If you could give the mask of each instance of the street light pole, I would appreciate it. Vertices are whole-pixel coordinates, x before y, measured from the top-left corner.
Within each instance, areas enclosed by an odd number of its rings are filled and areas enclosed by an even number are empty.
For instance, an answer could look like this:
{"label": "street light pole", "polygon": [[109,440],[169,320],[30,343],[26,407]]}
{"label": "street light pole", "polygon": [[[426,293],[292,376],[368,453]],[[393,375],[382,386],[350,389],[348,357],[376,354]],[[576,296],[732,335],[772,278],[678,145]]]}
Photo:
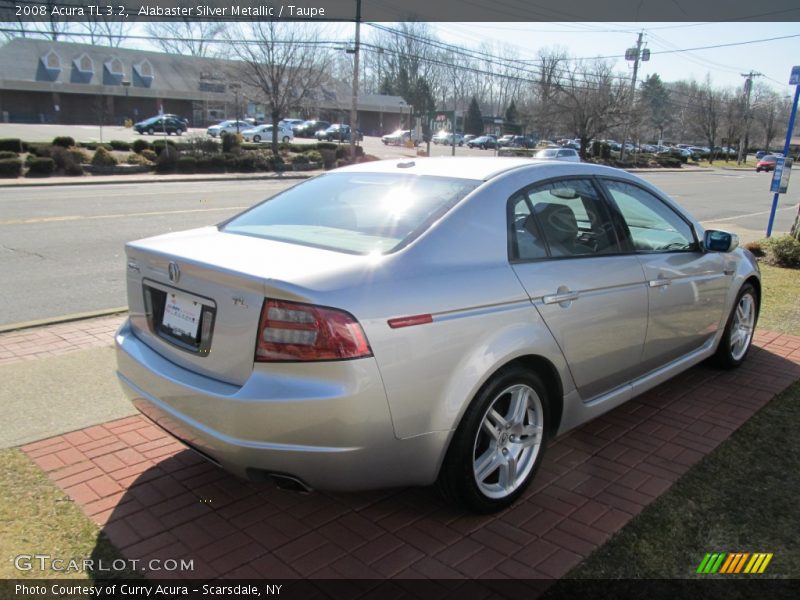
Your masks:
{"label": "street light pole", "polygon": [[358,88],[359,61],[360,39],[361,0],[356,0],[355,39],[355,43],[353,53],[353,73],[351,106],[350,117],[350,153],[352,162],[355,162],[356,156],[356,151],[355,146],[357,114]]}
{"label": "street light pole", "polygon": [[229,84],[230,89],[234,91],[235,97],[235,108],[236,130],[237,134],[241,133],[240,132],[239,121],[239,91],[242,86],[238,83],[233,83]]}

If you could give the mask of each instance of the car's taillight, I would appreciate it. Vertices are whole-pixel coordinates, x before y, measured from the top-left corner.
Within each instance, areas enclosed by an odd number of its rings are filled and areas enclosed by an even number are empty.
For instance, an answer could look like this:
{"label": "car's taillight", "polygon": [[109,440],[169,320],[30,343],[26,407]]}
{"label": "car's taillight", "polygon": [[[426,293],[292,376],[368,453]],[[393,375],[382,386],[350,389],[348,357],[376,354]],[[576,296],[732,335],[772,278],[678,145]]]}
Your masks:
{"label": "car's taillight", "polygon": [[364,357],[372,354],[364,332],[357,320],[347,312],[335,309],[293,302],[268,299],[264,302],[259,327],[259,333],[255,356],[256,362],[307,361],[336,360]]}

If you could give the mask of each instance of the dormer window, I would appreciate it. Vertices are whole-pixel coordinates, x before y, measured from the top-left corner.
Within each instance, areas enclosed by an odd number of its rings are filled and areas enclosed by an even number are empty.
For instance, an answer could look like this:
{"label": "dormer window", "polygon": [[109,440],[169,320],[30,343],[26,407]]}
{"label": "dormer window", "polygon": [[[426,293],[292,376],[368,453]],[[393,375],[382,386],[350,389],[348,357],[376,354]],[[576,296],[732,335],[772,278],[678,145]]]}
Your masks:
{"label": "dormer window", "polygon": [[94,72],[94,65],[92,59],[88,55],[84,53],[73,61],[75,68],[82,73],[86,74],[90,74]]}
{"label": "dormer window", "polygon": [[43,65],[47,70],[54,71],[61,71],[61,62],[60,58],[56,52],[52,49],[40,58]]}
{"label": "dormer window", "polygon": [[121,77],[123,76],[123,66],[122,61],[118,58],[113,58],[105,63],[106,68],[110,74],[115,75]]}
{"label": "dormer window", "polygon": [[135,65],[134,66],[139,76],[143,78],[148,78],[152,79],[154,77],[154,73],[153,68],[150,62],[146,58],[145,60]]}

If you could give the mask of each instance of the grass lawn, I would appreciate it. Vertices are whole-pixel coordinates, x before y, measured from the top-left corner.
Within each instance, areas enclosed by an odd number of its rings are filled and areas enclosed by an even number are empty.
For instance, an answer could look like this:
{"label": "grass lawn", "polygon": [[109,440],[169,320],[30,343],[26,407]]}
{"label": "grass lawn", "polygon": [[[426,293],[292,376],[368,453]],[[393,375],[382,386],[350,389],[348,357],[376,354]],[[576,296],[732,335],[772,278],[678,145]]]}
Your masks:
{"label": "grass lawn", "polygon": [[[568,575],[575,578],[690,578],[706,552],[716,550],[776,553],[768,574],[800,577],[800,510],[797,505],[800,494],[800,443],[796,432],[800,430],[800,382],[775,399],[608,542]],[[20,572],[14,566],[15,555],[45,553],[54,557],[101,558],[107,564],[122,555],[104,538],[98,543],[99,528],[17,448],[0,451],[0,579],[27,577],[71,577],[88,580],[90,573]],[[764,295],[759,327],[800,335],[800,271],[762,266]]]}
{"label": "grass lawn", "polygon": [[[771,552],[774,556],[766,573],[774,577],[800,578],[800,473],[797,467],[800,462],[800,385],[800,381],[780,394],[610,540],[568,574],[567,578],[666,578],[709,577],[694,574],[706,552],[720,551]],[[764,299],[758,327],[800,336],[800,271],[762,265]]]}

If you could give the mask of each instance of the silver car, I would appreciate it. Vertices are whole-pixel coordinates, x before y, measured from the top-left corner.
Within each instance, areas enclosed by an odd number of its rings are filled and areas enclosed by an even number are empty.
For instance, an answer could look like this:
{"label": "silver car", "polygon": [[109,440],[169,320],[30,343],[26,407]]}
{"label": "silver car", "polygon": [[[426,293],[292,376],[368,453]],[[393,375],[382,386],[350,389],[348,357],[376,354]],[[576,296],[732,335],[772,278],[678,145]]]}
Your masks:
{"label": "silver car", "polygon": [[508,506],[526,489],[541,462],[548,441],[710,357],[727,368],[739,365],[748,354],[758,313],[761,285],[756,261],[728,232],[706,231],[674,202],[643,180],[619,170],[589,164],[510,158],[419,158],[414,160],[369,162],[332,171],[291,188],[221,224],[129,243],[126,248],[129,318],[116,335],[119,378],[136,407],[150,419],[213,462],[242,477],[300,489],[352,490],[438,483],[448,498],[485,513]]}

